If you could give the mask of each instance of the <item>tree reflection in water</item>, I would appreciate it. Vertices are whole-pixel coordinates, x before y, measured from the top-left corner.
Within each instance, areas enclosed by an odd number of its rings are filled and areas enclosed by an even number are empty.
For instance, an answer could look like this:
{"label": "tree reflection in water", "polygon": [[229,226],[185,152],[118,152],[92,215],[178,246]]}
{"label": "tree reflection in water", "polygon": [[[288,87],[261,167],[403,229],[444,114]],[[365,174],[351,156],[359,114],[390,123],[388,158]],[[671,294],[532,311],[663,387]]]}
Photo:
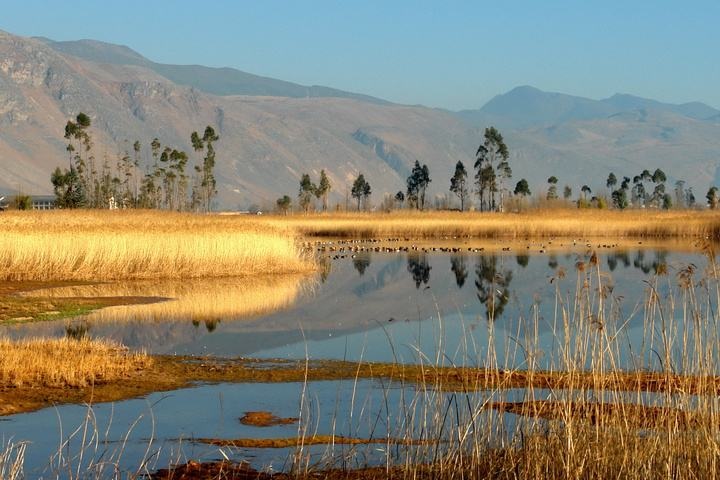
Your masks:
{"label": "tree reflection in water", "polygon": [[407,257],[408,264],[407,269],[410,273],[417,288],[419,289],[421,284],[427,285],[429,281],[431,267],[428,262],[426,253],[421,253],[413,252],[408,254],[408,259]]}
{"label": "tree reflection in water", "polygon": [[367,268],[371,263],[371,258],[369,254],[365,253],[361,253],[356,255],[353,259],[353,265],[356,271],[362,276]]}
{"label": "tree reflection in water", "polygon": [[477,296],[480,301],[485,307],[487,321],[492,322],[502,315],[503,311],[509,300],[510,296],[509,286],[512,280],[512,271],[508,269],[502,269],[502,264],[498,265],[499,256],[479,256],[477,262],[475,271],[476,275],[475,283],[477,290]]}
{"label": "tree reflection in water", "polygon": [[466,255],[452,255],[450,259],[451,265],[451,270],[454,274],[458,288],[462,288],[466,280],[468,273],[466,263]]}

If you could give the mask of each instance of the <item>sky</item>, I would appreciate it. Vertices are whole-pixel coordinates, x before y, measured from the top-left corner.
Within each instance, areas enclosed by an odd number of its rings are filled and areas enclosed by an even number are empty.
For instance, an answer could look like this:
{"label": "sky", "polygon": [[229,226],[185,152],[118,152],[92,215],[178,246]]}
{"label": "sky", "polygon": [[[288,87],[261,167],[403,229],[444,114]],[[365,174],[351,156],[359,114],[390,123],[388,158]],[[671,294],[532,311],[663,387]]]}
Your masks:
{"label": "sky", "polygon": [[0,29],[22,36],[42,36],[57,40],[92,39],[126,45],[156,62],[226,67],[307,85],[322,85],[370,95],[405,104],[418,104],[455,110],[477,108],[496,95],[521,85],[598,99],[617,93],[628,93],[674,103],[699,100],[720,109],[720,27],[720,1],[633,0],[439,1],[408,0],[314,1],[267,0],[247,1],[125,0],[121,2],[32,0],[0,0]]}

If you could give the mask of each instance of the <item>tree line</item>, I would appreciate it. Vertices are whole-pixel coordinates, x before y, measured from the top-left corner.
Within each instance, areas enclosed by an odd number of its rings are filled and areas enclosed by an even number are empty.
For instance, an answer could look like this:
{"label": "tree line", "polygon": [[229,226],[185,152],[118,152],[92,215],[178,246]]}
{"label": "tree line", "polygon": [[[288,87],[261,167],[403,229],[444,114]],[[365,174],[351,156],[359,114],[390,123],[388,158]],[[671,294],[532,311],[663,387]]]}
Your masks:
{"label": "tree line", "polygon": [[163,145],[157,137],[149,143],[151,161],[143,161],[143,146],[139,140],[134,141],[131,148],[117,154],[113,162],[105,152],[101,163],[97,162],[91,130],[91,118],[81,111],[73,120],[66,121],[64,138],[68,141],[66,148],[69,158],[69,168],[63,169],[57,167],[50,176],[56,198],[56,205],[61,208],[142,208],[181,211],[210,211],[217,192],[214,172],[216,160],[215,144],[220,138],[212,126],[207,126],[201,136],[198,132],[191,132],[190,142],[197,158],[193,167],[189,167],[191,159],[187,152],[170,145]]}
{"label": "tree line", "polygon": [[[464,211],[475,195],[479,211],[505,211],[507,199],[521,200],[532,195],[528,181],[524,178],[520,179],[511,191],[509,185],[513,172],[509,162],[510,152],[500,132],[494,127],[487,127],[484,132],[483,141],[475,152],[474,177],[470,178],[464,163],[458,160],[450,180],[449,191],[456,196],[460,204],[460,211]],[[591,188],[587,184],[581,185],[575,205],[580,208],[608,208],[608,200],[615,209],[638,208],[693,208],[697,206],[697,201],[691,187],[686,187],[684,180],[676,180],[673,194],[666,190],[667,175],[658,167],[653,173],[646,169],[632,177],[624,176],[621,180],[611,171],[605,183],[610,192],[609,199],[602,196],[593,196]],[[426,208],[426,194],[428,186],[432,181],[428,166],[416,160],[406,182],[406,188],[397,192],[390,201],[386,198],[384,208],[411,208],[421,210]],[[319,186],[314,185],[308,174],[302,174],[297,202],[306,214],[310,209],[313,197],[323,199],[323,211],[327,210],[327,196],[331,189],[329,180],[323,169]],[[350,194],[356,201],[355,207],[358,211],[367,208],[372,190],[364,174],[359,173],[352,183]],[[566,184],[559,192],[559,178],[552,174],[547,180],[547,188],[544,199],[551,202],[561,198],[567,202],[572,201],[573,188]],[[720,205],[720,190],[712,185],[706,195],[708,206],[713,209]],[[277,200],[278,209],[286,214],[292,206],[292,199],[286,195]]]}

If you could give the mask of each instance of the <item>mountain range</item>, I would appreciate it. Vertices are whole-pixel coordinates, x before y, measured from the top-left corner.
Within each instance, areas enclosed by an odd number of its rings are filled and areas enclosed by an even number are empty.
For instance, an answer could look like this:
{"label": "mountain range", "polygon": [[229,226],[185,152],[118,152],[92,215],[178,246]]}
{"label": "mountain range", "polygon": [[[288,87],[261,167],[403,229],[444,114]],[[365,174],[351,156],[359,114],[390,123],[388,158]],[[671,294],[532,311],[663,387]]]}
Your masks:
{"label": "mountain range", "polygon": [[601,192],[608,173],[632,176],[644,169],[663,168],[671,181],[684,180],[702,196],[709,185],[720,182],[720,111],[699,101],[678,105],[622,94],[599,100],[542,91],[526,85],[497,96],[479,109],[456,112],[419,106],[400,105],[378,98],[322,86],[305,86],[226,68],[214,68],[192,65],[167,65],[154,62],[126,47],[90,40],[57,42],[44,38],[21,37],[0,31],[0,192],[50,193],[49,172],[68,163],[63,136],[65,122],[81,111],[91,115],[96,158],[113,164],[118,154],[140,139],[144,159],[149,159],[149,143],[156,136],[162,144],[184,149],[196,160],[190,145],[190,132],[212,124],[220,134],[217,150],[218,203],[221,208],[246,208],[253,203],[267,209],[283,193],[295,197],[302,172],[317,178],[325,168],[334,186],[330,204],[345,202],[352,179],[361,171],[372,185],[374,202],[405,187],[406,178],[415,160],[428,164],[431,174],[430,195],[446,195],[455,162],[462,160],[470,171],[484,128],[493,124],[501,130],[510,149],[513,182],[526,177],[533,191],[543,191],[547,177],[554,175],[577,192],[584,183]]}

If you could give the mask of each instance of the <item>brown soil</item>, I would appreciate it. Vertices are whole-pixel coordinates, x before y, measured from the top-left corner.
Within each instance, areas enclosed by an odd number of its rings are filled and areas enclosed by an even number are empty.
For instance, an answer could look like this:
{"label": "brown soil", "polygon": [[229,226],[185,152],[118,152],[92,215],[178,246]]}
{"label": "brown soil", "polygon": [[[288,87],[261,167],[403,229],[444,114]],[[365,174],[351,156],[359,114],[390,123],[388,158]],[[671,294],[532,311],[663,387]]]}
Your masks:
{"label": "brown soil", "polygon": [[332,361],[269,360],[247,359],[215,359],[194,357],[154,356],[151,364],[129,377],[112,383],[99,383],[87,388],[13,388],[0,384],[0,415],[31,411],[56,404],[117,401],[149,394],[153,392],[173,390],[188,387],[197,382],[219,383],[224,382],[254,383],[315,381],[366,378],[384,379],[400,383],[421,384],[438,390],[464,392],[480,390],[534,387],[552,390],[577,389],[614,391],[681,392],[685,394],[715,395],[720,393],[720,377],[696,377],[646,372],[609,372],[603,375],[579,372],[534,372],[445,367],[431,368],[426,366]]}
{"label": "brown soil", "polygon": [[278,425],[285,425],[297,423],[298,418],[294,417],[280,418],[266,411],[248,411],[238,420],[245,425],[259,427],[268,427]]}
{"label": "brown soil", "polygon": [[260,472],[252,468],[247,463],[235,463],[224,461],[202,463],[194,461],[160,470],[147,476],[148,480],[203,480],[212,479],[235,480],[313,480],[317,479],[338,480],[370,480],[415,478],[419,480],[437,478],[436,471],[429,467],[421,465],[412,467],[412,472],[408,472],[401,467],[392,467],[388,470],[384,467],[373,467],[350,470],[344,470],[340,469],[313,471],[301,474]]}
{"label": "brown soil", "polygon": [[247,438],[239,439],[222,439],[200,438],[194,439],[195,442],[204,443],[217,446],[227,446],[239,448],[286,448],[302,446],[331,444],[340,445],[388,444],[395,445],[419,445],[429,443],[424,441],[410,439],[384,438],[361,438],[347,437],[335,435],[313,435],[305,437],[297,437],[266,439]]}

